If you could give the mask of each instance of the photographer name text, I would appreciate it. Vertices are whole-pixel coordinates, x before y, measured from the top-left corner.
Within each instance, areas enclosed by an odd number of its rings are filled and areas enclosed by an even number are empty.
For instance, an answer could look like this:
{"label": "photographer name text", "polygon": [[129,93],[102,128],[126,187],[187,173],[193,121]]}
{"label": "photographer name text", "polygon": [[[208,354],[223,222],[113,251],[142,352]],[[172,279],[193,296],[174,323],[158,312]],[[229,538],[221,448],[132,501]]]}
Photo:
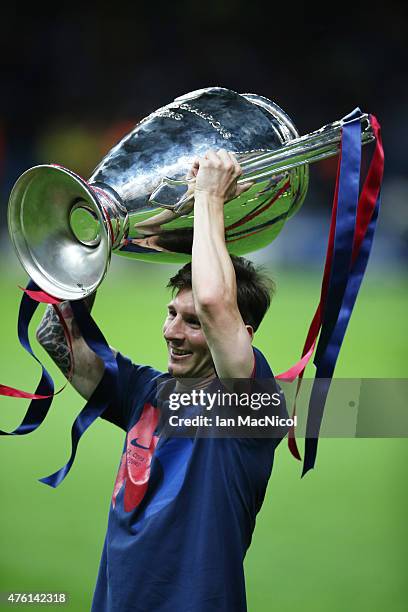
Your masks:
{"label": "photographer name text", "polygon": [[297,414],[292,418],[284,418],[273,416],[266,416],[257,418],[249,416],[241,416],[224,418],[217,415],[210,417],[202,415],[198,415],[194,417],[180,417],[177,415],[171,415],[169,418],[169,424],[173,427],[260,427],[288,427],[297,426]]}

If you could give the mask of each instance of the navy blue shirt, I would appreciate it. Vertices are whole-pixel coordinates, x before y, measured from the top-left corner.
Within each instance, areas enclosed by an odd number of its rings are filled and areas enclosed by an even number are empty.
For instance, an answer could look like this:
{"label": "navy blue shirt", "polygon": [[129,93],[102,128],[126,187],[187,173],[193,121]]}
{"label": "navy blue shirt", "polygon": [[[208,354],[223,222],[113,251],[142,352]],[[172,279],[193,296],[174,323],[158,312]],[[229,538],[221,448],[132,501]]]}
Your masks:
{"label": "navy blue shirt", "polygon": [[[245,554],[250,544],[257,514],[261,507],[272,468],[275,449],[281,438],[187,438],[158,436],[160,409],[156,406],[157,383],[171,378],[147,366],[137,366],[118,353],[119,379],[119,395],[116,403],[103,416],[127,431],[124,449],[114,489],[107,530],[92,607],[93,612],[242,612],[247,610],[243,566]],[[255,349],[255,378],[273,378],[272,371],[261,352]]]}

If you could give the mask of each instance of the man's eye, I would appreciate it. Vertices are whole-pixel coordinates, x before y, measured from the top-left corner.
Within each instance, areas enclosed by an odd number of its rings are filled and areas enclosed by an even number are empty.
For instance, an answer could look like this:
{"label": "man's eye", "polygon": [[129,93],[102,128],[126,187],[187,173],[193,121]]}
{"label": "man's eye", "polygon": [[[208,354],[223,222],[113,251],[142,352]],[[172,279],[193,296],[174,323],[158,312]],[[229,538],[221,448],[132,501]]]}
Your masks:
{"label": "man's eye", "polygon": [[187,323],[190,325],[194,326],[199,327],[201,326],[200,321],[197,319],[193,319],[187,319]]}

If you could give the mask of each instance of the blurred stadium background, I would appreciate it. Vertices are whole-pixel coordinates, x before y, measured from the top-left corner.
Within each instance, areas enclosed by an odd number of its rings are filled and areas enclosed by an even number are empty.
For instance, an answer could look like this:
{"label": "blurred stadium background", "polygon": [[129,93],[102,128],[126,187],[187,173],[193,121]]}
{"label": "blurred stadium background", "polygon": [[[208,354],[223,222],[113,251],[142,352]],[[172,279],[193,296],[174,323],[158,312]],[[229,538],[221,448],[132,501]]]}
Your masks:
{"label": "blurred stadium background", "polygon": [[[14,255],[6,229],[6,208],[11,187],[22,172],[37,163],[59,162],[86,177],[114,143],[147,114],[185,92],[212,85],[265,95],[278,103],[294,120],[302,135],[343,116],[357,106],[376,115],[382,126],[386,160],[382,210],[370,263],[336,368],[336,377],[407,378],[407,286],[405,274],[408,235],[406,153],[408,131],[406,83],[406,21],[403,5],[375,5],[363,13],[354,7],[346,17],[325,11],[324,18],[308,6],[290,15],[274,9],[273,17],[266,18],[264,3],[226,0],[214,5],[156,3],[154,7],[140,6],[131,13],[120,10],[96,16],[89,7],[76,14],[72,8],[42,14],[36,6],[21,16],[9,6],[4,8],[1,42],[3,95],[0,99],[0,207],[1,383],[33,391],[40,369],[17,344],[16,324],[21,285],[27,280]],[[408,445],[405,439],[322,439],[316,469],[300,480],[300,467],[282,442],[246,564],[249,612],[403,611],[406,604],[406,545],[407,539],[405,473]],[[69,428],[84,402],[69,388],[56,397],[44,426],[27,438],[3,437],[0,445],[2,502],[0,591],[63,591],[70,595],[69,610],[81,612],[89,609],[103,542],[111,493],[123,443],[122,433],[104,421],[96,423],[81,441],[74,469],[56,491],[36,481],[63,465],[69,456]],[[318,299],[336,169],[336,159],[312,166],[309,192],[303,207],[271,246],[249,257],[265,265],[277,282],[278,292],[256,341],[277,373],[286,369],[298,359]],[[111,344],[138,361],[165,368],[165,354],[161,336],[166,279],[176,270],[173,266],[157,266],[114,257],[109,275],[98,294],[94,315]],[[24,401],[1,398],[1,428],[9,432],[19,424],[28,403]],[[61,386],[64,380],[40,349],[38,353]]]}

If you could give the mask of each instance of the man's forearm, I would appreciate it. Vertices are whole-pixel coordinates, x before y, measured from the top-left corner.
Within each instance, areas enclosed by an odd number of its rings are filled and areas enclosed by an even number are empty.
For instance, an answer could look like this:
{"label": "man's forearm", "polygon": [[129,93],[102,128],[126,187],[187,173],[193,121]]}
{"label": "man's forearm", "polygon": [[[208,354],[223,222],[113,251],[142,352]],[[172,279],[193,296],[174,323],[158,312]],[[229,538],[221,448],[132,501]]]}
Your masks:
{"label": "man's forearm", "polygon": [[[73,369],[73,357],[61,322],[53,306],[49,305],[46,309],[45,313],[37,329],[36,336],[37,340],[50,356],[66,377]],[[59,307],[60,311],[67,325],[68,330],[73,340],[80,338],[80,333],[68,301],[60,303]],[[90,312],[96,297],[96,292],[84,300]]]}
{"label": "man's forearm", "polygon": [[52,305],[48,305],[36,333],[37,340],[50,356],[66,377],[72,369],[72,357],[65,334],[64,330],[59,318]]}
{"label": "man's forearm", "polygon": [[225,232],[223,202],[220,198],[203,193],[196,193],[194,213],[194,233],[192,255],[192,268],[193,290],[197,307],[220,302],[225,304],[236,301],[236,280],[233,266],[225,244]]}

